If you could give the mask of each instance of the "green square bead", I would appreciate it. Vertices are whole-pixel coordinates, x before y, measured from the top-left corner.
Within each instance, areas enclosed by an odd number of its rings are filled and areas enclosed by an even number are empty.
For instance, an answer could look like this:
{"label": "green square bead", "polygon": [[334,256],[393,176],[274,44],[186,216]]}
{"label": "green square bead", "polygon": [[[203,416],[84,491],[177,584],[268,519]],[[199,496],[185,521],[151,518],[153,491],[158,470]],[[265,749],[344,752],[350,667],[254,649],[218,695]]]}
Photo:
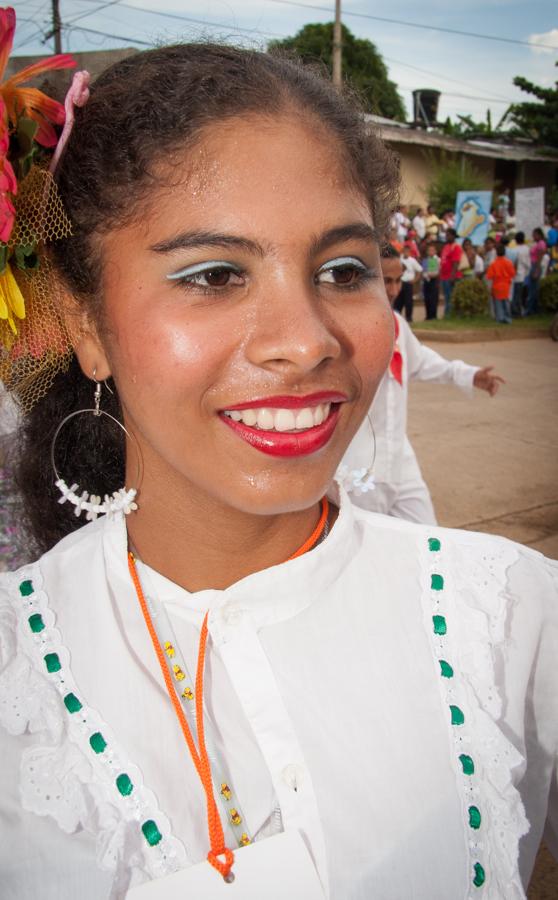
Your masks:
{"label": "green square bead", "polygon": [[470,776],[474,774],[475,768],[473,760],[469,755],[465,754],[460,754],[459,758],[461,762],[464,774]]}
{"label": "green square bead", "polygon": [[68,711],[73,714],[77,712],[82,709],[82,705],[78,698],[72,693],[68,693],[64,698],[64,703]]}
{"label": "green square bead", "polygon": [[34,591],[33,584],[31,580],[25,580],[19,584],[19,589],[21,596],[25,597],[31,595]]}
{"label": "green square bead", "polygon": [[54,653],[50,653],[45,655],[44,659],[47,670],[50,674],[57,672],[61,669],[61,665],[58,654]]}
{"label": "green square bead", "polygon": [[469,823],[470,827],[476,830],[480,828],[481,822],[481,814],[477,806],[470,806],[468,810],[469,816]]}
{"label": "green square bead", "polygon": [[116,781],[116,785],[118,790],[121,795],[126,796],[130,795],[134,788],[133,784],[131,780],[127,774],[123,773],[117,777]]}
{"label": "green square bead", "polygon": [[435,538],[429,538],[428,541],[429,549],[431,552],[435,552],[440,550],[441,548],[441,544],[439,539]]}
{"label": "green square bead", "polygon": [[30,616],[28,620],[29,625],[33,633],[38,633],[42,631],[45,627],[43,620],[41,615],[37,613]]}
{"label": "green square bead", "polygon": [[446,620],[444,616],[439,615],[435,615],[431,618],[433,618],[434,633],[438,635],[444,635],[447,633],[447,629]]}
{"label": "green square bead", "polygon": [[107,744],[103,736],[100,732],[96,732],[89,738],[90,745],[96,754],[102,753],[106,748]]}
{"label": "green square bead", "polygon": [[444,586],[444,579],[442,575],[438,574],[431,574],[431,589],[437,591],[441,591]]}
{"label": "green square bead", "polygon": [[453,677],[454,671],[451,665],[447,661],[443,660],[439,660],[440,664],[441,672],[442,677],[449,678]]}
{"label": "green square bead", "polygon": [[486,879],[485,871],[480,863],[475,863],[474,868],[475,875],[473,880],[473,884],[477,887],[482,887]]}
{"label": "green square bead", "polygon": [[141,827],[145,837],[150,846],[155,846],[162,840],[162,836],[156,824],[153,820],[146,820]]}
{"label": "green square bead", "polygon": [[464,724],[465,719],[464,715],[462,711],[459,707],[454,705],[450,705],[451,717],[451,724],[454,725],[459,726]]}

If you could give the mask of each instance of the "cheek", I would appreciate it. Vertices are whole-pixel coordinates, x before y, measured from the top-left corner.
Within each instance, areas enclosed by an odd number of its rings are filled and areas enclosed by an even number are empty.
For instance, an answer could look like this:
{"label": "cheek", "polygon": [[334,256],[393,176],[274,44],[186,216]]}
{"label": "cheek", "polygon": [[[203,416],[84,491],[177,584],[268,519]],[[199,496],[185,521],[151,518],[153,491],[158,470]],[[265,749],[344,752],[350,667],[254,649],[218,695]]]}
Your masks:
{"label": "cheek", "polygon": [[359,326],[355,333],[353,340],[355,362],[362,378],[363,390],[363,395],[368,396],[376,390],[378,384],[386,370],[392,355],[394,335],[393,314],[387,303],[378,304],[370,312],[366,318],[362,318]]}

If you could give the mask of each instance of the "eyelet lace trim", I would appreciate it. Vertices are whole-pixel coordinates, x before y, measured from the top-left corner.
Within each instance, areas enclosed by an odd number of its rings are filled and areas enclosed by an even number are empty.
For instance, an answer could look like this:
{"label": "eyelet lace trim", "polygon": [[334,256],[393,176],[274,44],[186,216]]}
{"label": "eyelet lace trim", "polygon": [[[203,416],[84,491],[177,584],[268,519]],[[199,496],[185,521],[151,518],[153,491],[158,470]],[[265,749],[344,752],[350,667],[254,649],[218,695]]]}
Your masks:
{"label": "eyelet lace trim", "polygon": [[[469,884],[464,897],[468,900],[524,900],[525,895],[518,868],[518,841],[529,829],[520,795],[513,782],[512,771],[524,765],[524,758],[505,736],[497,724],[502,712],[502,701],[495,683],[495,657],[504,638],[507,571],[514,559],[510,555],[510,546],[495,541],[490,555],[472,542],[467,548],[467,559],[461,559],[456,547],[452,545],[452,556],[457,553],[453,571],[444,552],[444,542],[452,539],[442,533],[434,533],[426,540],[423,561],[423,611],[435,658],[441,699],[447,711],[448,732],[467,831]],[[469,588],[458,591],[454,583],[453,572],[467,572]],[[461,602],[454,603],[457,594]]]}
{"label": "eyelet lace trim", "polygon": [[22,753],[20,790],[24,809],[41,816],[50,815],[65,832],[72,833],[81,826],[97,837],[97,861],[100,867],[115,872],[112,896],[121,896],[129,887],[132,867],[142,873],[143,879],[162,877],[190,864],[185,848],[171,833],[170,824],[159,808],[155,796],[144,784],[140,770],[129,761],[110,728],[86,702],[70,671],[70,653],[63,645],[43,587],[39,564],[34,564],[6,577],[9,591],[0,591],[0,722],[13,736],[27,732],[39,734],[39,742]]}

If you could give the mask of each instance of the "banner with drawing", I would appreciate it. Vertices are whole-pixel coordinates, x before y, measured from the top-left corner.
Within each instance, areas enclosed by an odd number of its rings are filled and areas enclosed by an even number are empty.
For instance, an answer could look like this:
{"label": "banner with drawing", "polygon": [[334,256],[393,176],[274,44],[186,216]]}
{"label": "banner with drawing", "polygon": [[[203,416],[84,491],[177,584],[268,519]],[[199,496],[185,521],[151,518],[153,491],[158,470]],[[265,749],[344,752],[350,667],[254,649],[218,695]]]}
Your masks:
{"label": "banner with drawing", "polygon": [[515,190],[515,202],[516,230],[524,232],[527,240],[531,239],[532,232],[534,228],[541,228],[544,223],[544,197],[545,193],[543,187],[534,187]]}
{"label": "banner with drawing", "polygon": [[459,243],[462,243],[465,238],[469,238],[475,246],[483,243],[488,235],[492,195],[491,191],[473,191],[461,191],[457,194],[455,214],[456,228]]}

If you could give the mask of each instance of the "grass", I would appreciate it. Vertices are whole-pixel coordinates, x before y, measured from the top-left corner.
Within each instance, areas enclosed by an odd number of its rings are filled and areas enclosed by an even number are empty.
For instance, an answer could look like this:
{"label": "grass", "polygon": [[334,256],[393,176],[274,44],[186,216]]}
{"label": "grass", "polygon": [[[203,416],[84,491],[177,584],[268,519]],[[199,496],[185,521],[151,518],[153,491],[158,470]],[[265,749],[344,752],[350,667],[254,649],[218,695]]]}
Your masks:
{"label": "grass", "polygon": [[499,328],[528,330],[533,329],[550,328],[554,313],[530,316],[519,319],[514,319],[510,325],[499,325],[493,318],[480,316],[465,318],[450,317],[426,321],[414,321],[412,325],[413,330],[419,331],[424,329],[442,331],[452,331],[486,329]]}

